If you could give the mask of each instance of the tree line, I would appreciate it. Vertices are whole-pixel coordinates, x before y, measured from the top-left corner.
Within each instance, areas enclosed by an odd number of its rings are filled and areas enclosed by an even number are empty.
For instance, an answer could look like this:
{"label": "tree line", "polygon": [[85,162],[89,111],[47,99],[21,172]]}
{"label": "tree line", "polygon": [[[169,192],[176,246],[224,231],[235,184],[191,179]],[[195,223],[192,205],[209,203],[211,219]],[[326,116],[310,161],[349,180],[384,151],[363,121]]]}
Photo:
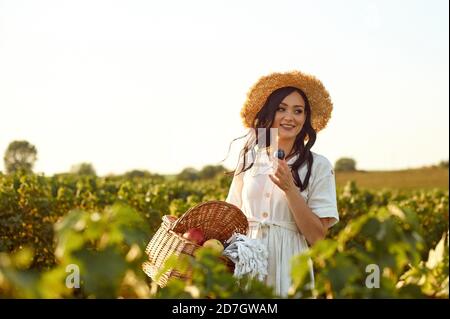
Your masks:
{"label": "tree line", "polygon": [[[12,174],[16,172],[33,173],[33,169],[34,165],[37,160],[37,148],[32,144],[25,140],[17,140],[10,143],[4,154],[4,166],[7,174]],[[223,165],[207,165],[199,170],[190,166],[175,175],[175,179],[190,181],[210,179],[223,174],[228,171]],[[84,175],[97,175],[96,171],[92,163],[86,162],[73,165],[70,169],[69,174]],[[355,159],[348,157],[344,157],[337,160],[334,165],[335,171],[357,171],[357,164]],[[147,170],[139,170],[135,169],[122,174],[126,177],[131,178],[159,178],[164,179],[163,175],[152,173]],[[432,167],[448,168],[448,160],[442,160],[436,165]]]}

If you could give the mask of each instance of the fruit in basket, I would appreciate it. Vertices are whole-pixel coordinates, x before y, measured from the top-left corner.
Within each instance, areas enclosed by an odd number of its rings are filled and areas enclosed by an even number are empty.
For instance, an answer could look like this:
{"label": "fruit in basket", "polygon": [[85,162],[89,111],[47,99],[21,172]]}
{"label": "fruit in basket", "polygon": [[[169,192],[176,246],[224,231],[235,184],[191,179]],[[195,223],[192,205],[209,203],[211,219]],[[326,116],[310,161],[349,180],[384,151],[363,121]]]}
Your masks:
{"label": "fruit in basket", "polygon": [[202,246],[211,248],[215,251],[219,253],[220,253],[224,250],[224,246],[223,245],[219,240],[215,239],[210,239],[206,241],[205,241]]}
{"label": "fruit in basket", "polygon": [[192,228],[190,229],[184,233],[182,237],[191,241],[197,244],[197,245],[201,245],[204,243],[205,239],[205,238],[204,234],[202,230],[198,228]]}

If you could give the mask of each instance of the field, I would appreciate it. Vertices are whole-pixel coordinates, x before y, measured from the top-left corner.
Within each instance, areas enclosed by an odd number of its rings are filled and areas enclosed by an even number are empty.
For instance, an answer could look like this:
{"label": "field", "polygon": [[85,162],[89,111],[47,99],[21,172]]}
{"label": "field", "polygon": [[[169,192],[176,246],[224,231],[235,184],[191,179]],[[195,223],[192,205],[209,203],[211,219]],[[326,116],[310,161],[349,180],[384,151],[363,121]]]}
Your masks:
{"label": "field", "polygon": [[[350,181],[354,181],[359,187],[364,188],[378,190],[385,188],[410,190],[415,189],[430,189],[437,188],[448,189],[449,185],[449,169],[436,167],[434,168],[421,168],[400,170],[382,171],[372,171],[336,172],[336,184],[338,188],[342,188]],[[176,180],[176,175],[165,175],[165,178],[169,181]]]}
{"label": "field", "polygon": [[336,183],[338,188],[344,186],[347,182],[351,180],[355,181],[358,186],[362,188],[375,189],[377,190],[385,188],[410,190],[415,189],[428,189],[437,188],[448,189],[449,185],[449,173],[448,169],[440,168],[424,168],[420,169],[413,169],[393,171],[367,171],[345,172],[336,172]]}
{"label": "field", "polygon": [[[225,200],[231,179],[223,176],[191,182],[160,178],[99,177],[68,174],[50,177],[34,175],[0,175],[0,297],[26,298],[276,298],[270,288],[252,278],[236,279],[210,250],[201,250],[192,258],[167,265],[171,267],[190,269],[192,278],[188,281],[172,280],[168,286],[161,289],[142,272],[142,264],[146,259],[145,246],[160,225],[162,216],[168,214],[179,216],[195,205],[210,200]],[[296,256],[292,261],[293,284],[289,297],[344,298],[448,298],[448,170],[416,170],[402,172],[337,173],[339,223],[331,229],[326,239],[315,244],[307,254]],[[308,257],[314,262],[316,284],[314,290],[308,289]],[[366,283],[373,269],[378,269],[378,285],[375,289]]]}

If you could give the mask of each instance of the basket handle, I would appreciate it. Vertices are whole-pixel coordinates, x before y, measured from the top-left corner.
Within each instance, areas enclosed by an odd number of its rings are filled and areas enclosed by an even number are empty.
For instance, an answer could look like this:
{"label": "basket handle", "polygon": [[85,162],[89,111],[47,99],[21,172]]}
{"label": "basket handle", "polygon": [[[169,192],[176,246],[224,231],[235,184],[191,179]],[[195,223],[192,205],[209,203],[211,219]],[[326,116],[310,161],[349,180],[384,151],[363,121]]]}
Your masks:
{"label": "basket handle", "polygon": [[223,201],[215,200],[211,200],[199,204],[190,208],[179,218],[172,224],[172,226],[171,230],[175,230],[179,223],[181,223],[184,219],[188,218],[189,213],[193,210],[205,205],[207,205],[220,202],[221,204],[225,205],[232,206],[239,209],[238,207],[230,203]]}
{"label": "basket handle", "polygon": [[185,219],[189,218],[191,211],[196,210],[205,205],[208,205],[220,203],[221,205],[228,206],[230,209],[231,207],[234,209],[240,211],[240,208],[233,204],[225,201],[215,200],[211,200],[199,204],[190,208],[179,218],[173,223],[170,229],[171,230],[175,232],[175,229],[177,229],[178,225],[184,221]]}
{"label": "basket handle", "polygon": [[189,212],[193,210],[195,208],[197,208],[201,206],[210,202],[211,201],[209,201],[197,205],[188,209],[185,213],[172,224],[171,230],[175,230],[179,223],[180,223],[185,219],[187,218]]}

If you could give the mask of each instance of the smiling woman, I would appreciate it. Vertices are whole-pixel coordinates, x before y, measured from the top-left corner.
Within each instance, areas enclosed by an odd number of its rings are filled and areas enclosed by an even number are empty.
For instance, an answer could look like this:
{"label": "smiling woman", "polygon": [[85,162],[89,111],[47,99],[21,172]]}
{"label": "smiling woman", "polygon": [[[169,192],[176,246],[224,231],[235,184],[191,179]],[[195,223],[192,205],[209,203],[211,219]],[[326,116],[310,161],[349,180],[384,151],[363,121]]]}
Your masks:
{"label": "smiling woman", "polygon": [[[325,127],[331,115],[332,104],[327,91],[319,80],[309,75],[295,71],[287,73],[275,73],[262,78],[251,88],[241,113],[245,126],[249,128],[248,140],[241,152],[237,169],[233,173],[233,178],[226,201],[235,204],[245,213],[250,225],[249,237],[259,239],[268,247],[268,275],[265,280],[267,284],[274,287],[277,295],[287,296],[291,285],[290,271],[290,261],[292,257],[305,251],[317,241],[325,238],[327,229],[339,221],[337,206],[335,180],[332,166],[328,159],[311,151],[316,139],[316,133]],[[287,155],[285,159],[278,159],[271,155],[278,149],[282,149]],[[314,285],[313,269],[310,264],[311,286]]]}
{"label": "smiling woman", "polygon": [[[278,129],[277,139],[279,148],[288,152],[287,159],[293,155],[296,136],[299,135],[306,121],[306,116],[304,111],[307,98],[302,91],[293,87],[285,87],[279,89],[272,93],[267,102],[268,106],[267,108],[268,114],[257,115],[257,118],[260,123],[264,123],[271,128]],[[273,121],[270,119],[274,114]],[[282,98],[281,102],[278,101]],[[297,180],[299,184],[301,183]]]}
{"label": "smiling woman", "polygon": [[274,121],[273,127],[278,128],[276,127],[282,128],[282,132],[287,131],[287,136],[292,135],[296,136],[300,131],[305,121],[305,117],[304,113],[305,103],[300,91],[296,90],[284,98],[280,105],[277,109],[276,115]]}

